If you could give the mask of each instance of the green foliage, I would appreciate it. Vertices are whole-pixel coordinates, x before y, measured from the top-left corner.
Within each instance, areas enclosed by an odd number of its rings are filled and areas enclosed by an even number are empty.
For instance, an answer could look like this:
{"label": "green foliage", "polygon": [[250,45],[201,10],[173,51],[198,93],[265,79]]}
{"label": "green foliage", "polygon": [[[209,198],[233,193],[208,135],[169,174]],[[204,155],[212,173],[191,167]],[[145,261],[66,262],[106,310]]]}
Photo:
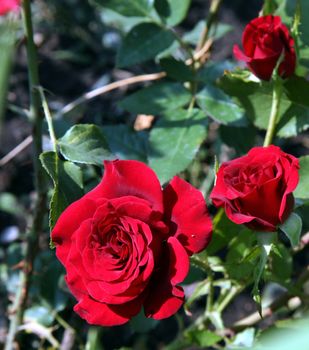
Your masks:
{"label": "green foliage", "polygon": [[179,83],[163,82],[152,84],[152,85],[130,95],[120,102],[120,107],[134,114],[150,114],[157,115],[164,111],[173,110],[180,108],[189,103],[191,96],[190,92],[184,87]]}
{"label": "green foliage", "polygon": [[299,158],[300,167],[299,174],[300,178],[299,183],[294,193],[295,197],[298,198],[305,199],[309,199],[309,156],[304,156]]}
{"label": "green foliage", "polygon": [[195,344],[201,347],[209,347],[215,344],[221,340],[222,336],[215,334],[215,333],[208,330],[194,330],[186,332],[185,336],[189,339],[191,343]]}
{"label": "green foliage", "polygon": [[52,229],[60,215],[69,204],[78,199],[83,195],[83,182],[81,169],[76,165],[68,161],[63,161],[53,152],[43,152],[40,157],[41,162],[44,168],[53,181],[54,188],[50,204],[50,228]]}
{"label": "green foliage", "polygon": [[155,125],[150,134],[149,143],[149,152],[148,161],[150,166],[154,169],[162,183],[166,182],[179,172],[184,170],[191,162],[207,134],[207,121],[203,112],[197,109],[189,110],[176,110],[165,112]]}
{"label": "green foliage", "polygon": [[221,123],[226,124],[234,122],[240,120],[244,114],[244,110],[227,95],[221,90],[213,86],[209,85],[204,88],[197,96],[197,101],[200,107],[210,116]]}
{"label": "green foliage", "polygon": [[260,256],[258,263],[255,268],[254,271],[254,284],[252,292],[254,300],[255,300],[257,304],[259,309],[259,313],[262,314],[261,307],[261,297],[260,293],[259,284],[261,279],[268,260],[268,257],[273,247],[274,238],[274,233],[272,232],[258,232],[257,235],[261,253]]}
{"label": "green foliage", "polygon": [[155,58],[158,54],[172,45],[175,39],[174,35],[168,30],[154,23],[141,23],[136,26],[126,35],[118,52],[116,65],[120,68],[126,67],[146,61]]}
{"label": "green foliage", "polygon": [[187,14],[188,10],[190,6],[191,0],[155,0],[155,7],[159,15],[167,25],[172,26],[173,26],[177,25],[183,21]]}
{"label": "green foliage", "polygon": [[110,151],[106,140],[100,128],[95,125],[89,124],[78,124],[69,129],[63,137],[58,142],[61,154],[65,157],[64,158],[72,162],[80,163],[85,164],[92,164],[102,166],[103,160],[112,159],[114,158]]}
{"label": "green foliage", "polygon": [[193,71],[183,62],[175,59],[173,58],[164,58],[160,60],[160,64],[164,70],[167,74],[168,77],[178,81],[183,81],[183,82],[196,80],[195,79],[195,75]]}
{"label": "green foliage", "polygon": [[280,225],[280,229],[284,232],[289,239],[291,243],[292,247],[294,247],[294,248],[299,244],[302,227],[302,221],[300,217],[295,213],[291,213],[289,217],[284,223]]}
{"label": "green foliage", "polygon": [[0,131],[1,133],[2,116],[5,108],[8,85],[9,76],[11,68],[12,63],[12,59],[15,48],[16,34],[18,27],[17,23],[11,20],[6,20],[0,23]]}
{"label": "green foliage", "polygon": [[143,131],[136,132],[126,125],[119,124],[112,126],[104,126],[102,130],[105,137],[107,141],[109,148],[116,158],[123,159],[134,159],[142,161],[147,163],[148,139],[148,133]]}
{"label": "green foliage", "polygon": [[[245,109],[247,118],[253,122],[256,127],[263,129],[267,129],[272,102],[272,84],[267,82],[259,83],[255,82],[245,81],[244,78],[230,73],[225,75],[220,81],[219,86],[228,94],[234,97],[239,105]],[[309,83],[302,78],[295,77],[287,81],[284,86],[284,92],[281,101],[279,113],[280,117],[277,128],[277,135],[281,137],[289,137],[294,136],[309,128],[309,112],[308,99],[305,92],[308,91]],[[294,92],[299,90],[299,94]]]}
{"label": "green foliage", "polygon": [[96,3],[112,10],[124,16],[136,16],[147,17],[152,8],[152,2],[154,1],[144,0],[128,0],[124,2],[125,1],[119,0],[94,0]]}

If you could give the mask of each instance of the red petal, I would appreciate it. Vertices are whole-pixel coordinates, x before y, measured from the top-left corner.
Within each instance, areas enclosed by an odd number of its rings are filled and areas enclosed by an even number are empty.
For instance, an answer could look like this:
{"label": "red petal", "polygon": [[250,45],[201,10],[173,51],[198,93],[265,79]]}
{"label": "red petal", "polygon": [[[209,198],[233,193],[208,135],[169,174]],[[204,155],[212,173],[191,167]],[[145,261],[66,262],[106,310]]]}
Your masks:
{"label": "red petal", "polygon": [[113,161],[104,161],[105,169],[104,176],[100,184],[88,194],[89,198],[96,198],[101,197],[109,199],[125,196],[135,196],[146,200],[151,203],[153,210],[161,212],[163,211],[162,191],[160,183],[156,175],[151,168],[141,162],[133,160],[117,160]]}
{"label": "red petal", "polygon": [[247,62],[251,60],[251,58],[245,55],[245,53],[240,49],[238,45],[234,45],[233,50],[234,55],[236,59],[242,61]]}
{"label": "red petal", "polygon": [[177,238],[173,237],[169,237],[167,242],[169,250],[169,269],[168,274],[169,274],[168,278],[173,286],[182,282],[186,277],[189,271],[190,264],[188,255],[186,251],[182,245]]}
{"label": "red petal", "polygon": [[172,221],[171,231],[174,231],[174,235],[186,249],[189,254],[197,253],[205,249],[210,241],[212,232],[212,223],[208,213],[205,201],[200,191],[196,189],[188,183],[178,177],[174,177],[167,187],[164,190],[164,200],[165,212],[168,219]]}
{"label": "red petal", "polygon": [[142,299],[136,299],[128,303],[120,305],[109,305],[102,303],[96,301],[85,295],[79,302],[79,303],[75,305],[74,310],[77,313],[90,324],[98,325],[103,326],[110,326],[121,325],[127,322],[134,316],[138,314],[141,308],[142,304]]}
{"label": "red petal", "polygon": [[86,219],[91,218],[97,208],[97,204],[92,200],[88,200],[87,195],[73,203],[68,207],[64,211],[59,218],[52,232],[51,236],[52,240],[56,245],[56,253],[59,260],[65,265],[70,250],[71,244],[71,237],[72,235]]}
{"label": "red petal", "polygon": [[155,293],[151,293],[147,298],[144,303],[144,311],[146,316],[159,320],[162,319],[167,318],[175,314],[180,308],[183,304],[184,300],[184,292],[182,287],[177,286],[173,286],[166,284],[160,284],[157,289]]}

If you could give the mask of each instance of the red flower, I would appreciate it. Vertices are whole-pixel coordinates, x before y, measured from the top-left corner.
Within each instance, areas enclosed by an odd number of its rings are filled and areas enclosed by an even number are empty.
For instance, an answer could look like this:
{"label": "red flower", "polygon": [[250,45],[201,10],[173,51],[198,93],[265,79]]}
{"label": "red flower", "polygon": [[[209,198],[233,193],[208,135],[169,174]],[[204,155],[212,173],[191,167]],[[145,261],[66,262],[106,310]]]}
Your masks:
{"label": "red flower", "polygon": [[237,224],[244,224],[253,230],[262,231],[276,231],[278,225],[284,222],[293,209],[294,201],[293,192],[298,184],[299,178],[298,172],[299,164],[298,160],[293,156],[283,152],[279,147],[273,146],[267,147],[254,147],[247,155],[222,164],[218,171],[216,183],[210,197],[216,207],[224,207],[227,215],[229,219]]}
{"label": "red flower", "polygon": [[237,59],[244,61],[252,72],[258,77],[263,80],[268,80],[270,79],[280,57],[283,55],[282,61],[279,66],[279,75],[284,78],[291,76],[294,72],[296,63],[296,57],[294,47],[294,41],[289,32],[288,28],[281,22],[281,17],[269,15],[254,19],[246,26],[242,38],[242,42],[244,50],[243,53],[237,45],[234,46],[234,54]]}
{"label": "red flower", "polygon": [[65,267],[67,272],[66,279],[68,286],[78,301],[74,309],[80,316],[92,324],[107,326],[124,324],[140,311],[143,305],[146,316],[161,320],[176,313],[183,303],[184,297],[183,289],[178,284],[184,280],[189,270],[189,256],[204,249],[210,241],[212,226],[202,194],[182,179],[175,177],[163,191],[155,174],[151,169],[141,162],[116,160],[112,162],[105,162],[105,171],[103,179],[98,186],[79,200],[70,205],[61,215],[52,233],[52,239],[56,245],[56,255]]}
{"label": "red flower", "polygon": [[8,12],[16,10],[20,5],[20,0],[0,0],[0,16],[7,14]]}

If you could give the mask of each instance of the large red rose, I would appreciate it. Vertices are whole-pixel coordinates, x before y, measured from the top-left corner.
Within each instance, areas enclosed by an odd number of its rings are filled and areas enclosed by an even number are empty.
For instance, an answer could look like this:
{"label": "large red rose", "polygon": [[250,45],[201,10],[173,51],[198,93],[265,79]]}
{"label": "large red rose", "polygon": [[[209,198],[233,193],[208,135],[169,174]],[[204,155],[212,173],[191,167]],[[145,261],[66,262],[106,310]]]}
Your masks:
{"label": "large red rose", "polygon": [[294,41],[289,32],[288,28],[281,22],[281,18],[278,16],[269,15],[253,19],[245,28],[242,38],[242,42],[244,51],[241,51],[237,45],[234,46],[234,54],[237,59],[244,61],[252,72],[258,77],[263,80],[268,80],[270,79],[280,57],[282,56],[282,62],[280,63],[278,72],[281,77],[286,78],[290,76],[294,73],[296,62],[296,56],[294,46]]}
{"label": "large red rose", "polygon": [[244,224],[250,228],[257,231],[276,231],[278,225],[284,222],[293,209],[294,201],[293,193],[299,181],[299,164],[298,159],[291,155],[283,152],[279,147],[273,146],[268,147],[254,147],[247,155],[222,164],[218,171],[216,183],[210,197],[217,207],[224,207],[227,215],[229,219],[237,224]]}
{"label": "large red rose", "polygon": [[0,0],[0,16],[7,14],[8,12],[16,10],[20,5],[20,0]]}
{"label": "large red rose", "polygon": [[189,271],[189,256],[202,250],[207,246],[211,238],[212,224],[202,194],[182,179],[175,177],[163,191],[154,172],[143,163],[131,160],[125,161],[118,160],[111,162],[105,162],[104,178],[98,186],[79,200],[70,205],[62,214],[52,232],[52,239],[56,246],[56,254],[66,269],[66,282],[78,302],[74,309],[80,316],[92,324],[107,326],[124,324],[140,311],[143,305],[146,316],[161,319],[168,317],[177,312],[184,300],[184,291],[178,284],[183,281]]}

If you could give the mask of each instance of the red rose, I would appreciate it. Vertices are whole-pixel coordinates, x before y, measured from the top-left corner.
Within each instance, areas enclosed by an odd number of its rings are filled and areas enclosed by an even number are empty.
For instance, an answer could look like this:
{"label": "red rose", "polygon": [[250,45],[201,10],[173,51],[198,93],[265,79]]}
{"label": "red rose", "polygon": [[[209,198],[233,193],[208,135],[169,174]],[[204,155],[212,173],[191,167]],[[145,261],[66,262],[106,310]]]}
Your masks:
{"label": "red rose", "polygon": [[140,311],[143,305],[146,316],[161,319],[171,316],[182,306],[184,298],[184,291],[178,284],[184,280],[189,270],[189,255],[202,251],[208,244],[211,237],[212,224],[202,194],[188,183],[176,176],[163,191],[154,172],[143,163],[136,161],[117,161],[105,162],[105,171],[103,179],[98,186],[79,200],[70,205],[61,215],[52,233],[52,239],[56,246],[56,254],[67,270],[66,282],[79,303],[73,308],[80,316],[92,324],[107,326],[124,324]]}
{"label": "red rose", "polygon": [[227,215],[229,219],[237,224],[244,224],[250,228],[257,231],[276,231],[278,225],[284,222],[293,209],[294,201],[293,192],[298,184],[299,178],[298,172],[299,166],[298,160],[293,156],[283,152],[279,147],[273,146],[267,147],[254,147],[247,155],[222,164],[218,171],[216,183],[210,197],[216,207],[224,207]]}
{"label": "red rose", "polygon": [[237,45],[234,46],[234,54],[237,59],[244,61],[252,72],[258,77],[263,80],[268,80],[270,79],[280,57],[283,55],[283,59],[279,66],[279,75],[284,78],[291,76],[294,72],[296,63],[296,57],[294,47],[294,41],[289,32],[288,28],[281,22],[281,17],[269,15],[260,17],[254,19],[246,26],[242,38],[242,42],[244,50],[243,53]]}
{"label": "red rose", "polygon": [[16,10],[20,5],[20,0],[0,0],[0,16],[7,14],[8,12]]}

